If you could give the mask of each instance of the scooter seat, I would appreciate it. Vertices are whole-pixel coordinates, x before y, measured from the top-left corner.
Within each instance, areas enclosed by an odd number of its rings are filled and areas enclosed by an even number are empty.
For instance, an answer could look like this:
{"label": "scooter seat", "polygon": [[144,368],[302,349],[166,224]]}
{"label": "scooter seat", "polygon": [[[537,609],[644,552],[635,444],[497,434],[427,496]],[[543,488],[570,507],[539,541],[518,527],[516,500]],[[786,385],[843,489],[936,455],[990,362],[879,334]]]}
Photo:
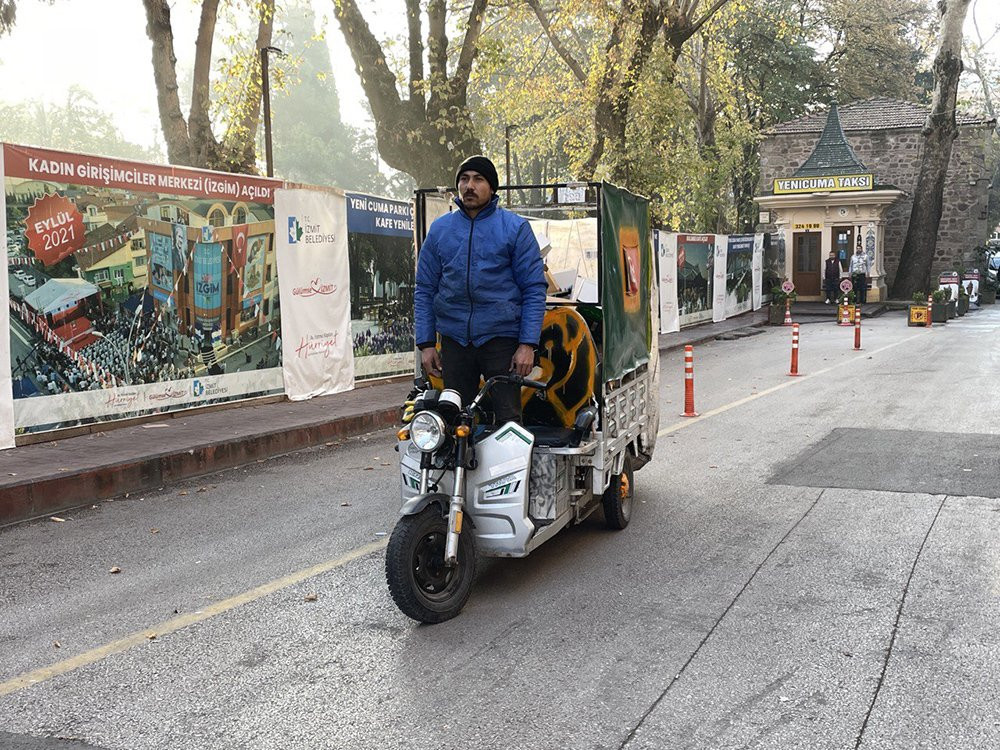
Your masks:
{"label": "scooter seat", "polygon": [[573,442],[575,435],[575,430],[568,428],[545,426],[526,426],[524,427],[534,435],[534,442],[535,446],[544,447],[564,447],[568,446]]}

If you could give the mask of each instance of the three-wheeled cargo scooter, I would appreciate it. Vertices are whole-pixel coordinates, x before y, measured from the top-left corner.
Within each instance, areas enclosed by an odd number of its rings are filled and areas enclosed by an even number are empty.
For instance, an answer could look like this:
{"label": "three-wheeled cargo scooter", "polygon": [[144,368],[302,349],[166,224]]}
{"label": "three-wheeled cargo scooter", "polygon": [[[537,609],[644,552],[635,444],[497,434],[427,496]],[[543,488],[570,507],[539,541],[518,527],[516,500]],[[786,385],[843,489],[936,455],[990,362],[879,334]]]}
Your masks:
{"label": "three-wheeled cargo scooter", "polygon": [[[420,622],[437,623],[456,616],[470,597],[478,556],[524,557],[569,525],[580,523],[600,507],[609,528],[623,530],[632,518],[635,487],[634,473],[651,459],[657,434],[658,350],[655,342],[658,324],[647,201],[607,183],[500,188],[543,197],[542,201],[512,209],[530,220],[545,257],[549,292],[536,365],[529,379],[513,375],[491,378],[471,403],[462,403],[457,391],[443,389],[440,381],[419,377],[407,405],[399,437],[402,507],[386,551],[386,577],[392,597],[402,612]],[[502,381],[522,386],[523,423],[489,424],[489,393]],[[418,252],[433,218],[455,208],[444,189],[416,191],[415,232]]]}

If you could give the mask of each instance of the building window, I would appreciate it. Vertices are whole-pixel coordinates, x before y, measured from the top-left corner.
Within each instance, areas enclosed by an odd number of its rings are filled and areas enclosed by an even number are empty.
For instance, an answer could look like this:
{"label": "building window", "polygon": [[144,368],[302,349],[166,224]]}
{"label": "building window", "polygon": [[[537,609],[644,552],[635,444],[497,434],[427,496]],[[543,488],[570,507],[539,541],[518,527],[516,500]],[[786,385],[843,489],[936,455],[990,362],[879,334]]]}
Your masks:
{"label": "building window", "polygon": [[94,272],[93,278],[95,282],[106,281],[108,278],[108,274],[107,270],[102,270]]}
{"label": "building window", "polygon": [[160,206],[160,220],[166,222],[171,222],[171,212],[169,206]]}
{"label": "building window", "polygon": [[115,282],[120,284],[124,282],[124,269],[120,268],[113,269],[113,278]]}
{"label": "building window", "polygon": [[142,256],[138,256],[133,259],[134,266],[138,267],[142,267],[146,265],[146,258],[143,254]]}
{"label": "building window", "polygon": [[247,213],[245,208],[241,207],[236,207],[234,214],[234,224],[245,224],[247,221]]}
{"label": "building window", "polygon": [[132,245],[133,249],[140,250],[146,248],[146,243],[145,238],[134,238],[132,241]]}
{"label": "building window", "polygon": [[269,263],[266,267],[266,274],[265,283],[270,283],[272,279],[272,267]]}
{"label": "building window", "polygon": [[225,215],[221,209],[214,209],[209,216],[209,224],[214,227],[221,227],[225,225]]}

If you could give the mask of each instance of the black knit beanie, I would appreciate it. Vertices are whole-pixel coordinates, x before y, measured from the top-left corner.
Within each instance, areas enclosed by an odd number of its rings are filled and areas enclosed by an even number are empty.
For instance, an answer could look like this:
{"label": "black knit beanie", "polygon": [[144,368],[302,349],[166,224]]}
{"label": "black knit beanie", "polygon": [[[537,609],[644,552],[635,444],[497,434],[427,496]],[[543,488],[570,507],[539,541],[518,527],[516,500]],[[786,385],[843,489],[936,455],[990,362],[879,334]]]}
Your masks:
{"label": "black knit beanie", "polygon": [[465,160],[460,166],[456,172],[455,183],[457,188],[459,179],[462,173],[469,170],[477,172],[483,176],[488,182],[494,193],[498,191],[499,183],[498,174],[496,168],[490,159],[482,155],[474,155]]}

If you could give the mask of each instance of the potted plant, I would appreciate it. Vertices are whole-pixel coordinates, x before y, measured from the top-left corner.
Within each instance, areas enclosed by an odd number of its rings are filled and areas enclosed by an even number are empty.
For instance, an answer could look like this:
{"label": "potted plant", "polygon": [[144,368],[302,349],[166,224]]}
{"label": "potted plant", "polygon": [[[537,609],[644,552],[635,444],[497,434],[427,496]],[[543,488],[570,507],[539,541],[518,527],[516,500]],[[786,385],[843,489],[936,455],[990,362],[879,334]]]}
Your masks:
{"label": "potted plant", "polygon": [[784,313],[786,301],[790,304],[796,300],[797,296],[797,292],[786,293],[779,284],[771,289],[771,300],[769,308],[769,325],[782,325],[784,321]]}
{"label": "potted plant", "polygon": [[944,303],[946,308],[948,319],[952,319],[957,317],[957,301],[953,299],[953,293],[950,286],[945,286],[938,289],[944,293]]}
{"label": "potted plant", "polygon": [[931,312],[931,316],[932,323],[946,323],[948,319],[947,290],[939,289],[932,292],[931,296],[932,300]]}
{"label": "potted plant", "polygon": [[970,300],[969,295],[964,286],[960,285],[959,290],[959,294],[957,302],[957,312],[958,316],[964,316],[969,310]]}
{"label": "potted plant", "polygon": [[979,304],[996,304],[996,299],[997,289],[996,284],[987,282],[981,282],[979,297]]}

